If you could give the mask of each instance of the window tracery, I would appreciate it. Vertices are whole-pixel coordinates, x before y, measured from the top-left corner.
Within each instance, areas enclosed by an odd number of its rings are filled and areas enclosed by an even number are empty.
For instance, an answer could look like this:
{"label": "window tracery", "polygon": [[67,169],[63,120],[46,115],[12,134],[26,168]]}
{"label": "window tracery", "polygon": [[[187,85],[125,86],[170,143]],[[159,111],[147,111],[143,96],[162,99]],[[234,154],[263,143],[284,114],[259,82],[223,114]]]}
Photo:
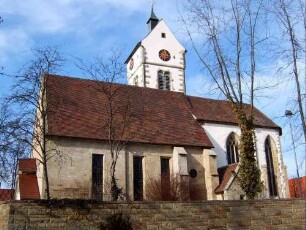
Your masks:
{"label": "window tracery", "polygon": [[227,149],[227,156],[228,164],[238,163],[239,161],[239,156],[238,143],[237,139],[238,139],[235,134],[236,133],[231,133],[228,138],[227,141],[226,145]]}
{"label": "window tracery", "polygon": [[271,141],[271,137],[267,137],[265,143],[265,150],[267,169],[267,177],[268,181],[269,193],[270,197],[274,197],[278,195],[276,183],[276,179],[275,174],[273,160]]}
{"label": "window tracery", "polygon": [[169,71],[165,71],[159,70],[158,73],[158,88],[164,90],[170,90],[170,73]]}

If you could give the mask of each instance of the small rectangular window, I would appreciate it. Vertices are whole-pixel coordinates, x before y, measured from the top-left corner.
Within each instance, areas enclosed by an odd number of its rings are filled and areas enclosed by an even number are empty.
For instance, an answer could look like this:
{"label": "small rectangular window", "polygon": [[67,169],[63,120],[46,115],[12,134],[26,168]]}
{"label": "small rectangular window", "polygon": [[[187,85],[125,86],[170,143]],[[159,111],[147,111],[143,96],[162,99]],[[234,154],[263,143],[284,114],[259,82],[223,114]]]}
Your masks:
{"label": "small rectangular window", "polygon": [[170,176],[170,171],[169,162],[169,158],[161,158],[161,173],[162,177],[164,177],[169,178]]}
{"label": "small rectangular window", "polygon": [[166,34],[165,33],[161,33],[161,37],[164,38],[166,38]]}
{"label": "small rectangular window", "polygon": [[103,198],[103,155],[95,154],[93,154],[92,157],[92,197],[93,199],[102,200]]}
{"label": "small rectangular window", "polygon": [[134,156],[133,161],[133,174],[134,194],[134,200],[143,200],[143,172],[142,161],[142,157],[140,156]]}
{"label": "small rectangular window", "polygon": [[161,168],[161,190],[163,199],[167,200],[170,199],[170,171],[169,162],[169,158],[160,158]]}

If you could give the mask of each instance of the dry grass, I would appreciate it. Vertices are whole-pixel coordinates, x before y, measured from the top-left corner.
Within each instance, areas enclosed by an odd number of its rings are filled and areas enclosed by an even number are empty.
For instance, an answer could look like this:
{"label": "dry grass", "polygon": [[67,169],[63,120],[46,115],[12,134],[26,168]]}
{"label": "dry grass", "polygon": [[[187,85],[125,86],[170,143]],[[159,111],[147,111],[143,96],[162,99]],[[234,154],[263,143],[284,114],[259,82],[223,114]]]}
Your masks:
{"label": "dry grass", "polygon": [[203,196],[201,193],[201,189],[197,188],[199,187],[193,183],[190,183],[189,176],[183,176],[176,174],[169,176],[161,176],[158,178],[150,178],[146,183],[146,200],[159,201],[182,201],[197,200],[201,200]]}

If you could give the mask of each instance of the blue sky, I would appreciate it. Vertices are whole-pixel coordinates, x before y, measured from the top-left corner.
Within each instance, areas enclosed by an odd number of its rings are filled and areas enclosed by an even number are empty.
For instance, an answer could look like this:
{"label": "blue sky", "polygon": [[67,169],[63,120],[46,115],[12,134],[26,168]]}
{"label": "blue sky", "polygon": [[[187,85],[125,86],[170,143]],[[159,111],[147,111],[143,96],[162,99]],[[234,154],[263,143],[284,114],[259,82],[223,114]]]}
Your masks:
{"label": "blue sky", "polygon": [[[122,62],[128,56],[138,41],[145,37],[148,31],[146,23],[150,15],[151,5],[151,0],[132,0],[128,1],[116,0],[90,0],[86,1],[74,0],[55,0],[51,1],[31,0],[24,1],[12,0],[1,0],[0,5],[0,14],[4,21],[0,26],[0,66],[4,67],[4,72],[10,74],[14,73],[19,69],[29,60],[31,54],[30,49],[35,47],[50,46],[58,46],[63,53],[72,61],[74,56],[87,61],[98,55],[106,57],[111,55],[111,48],[123,49]],[[183,26],[179,19],[177,8],[177,0],[169,0],[165,1],[157,0],[154,8],[157,16],[163,19],[188,51],[186,57],[187,63],[186,76],[187,94],[193,95],[218,98],[218,95],[210,95],[210,86],[209,81],[201,71],[199,63],[193,51]],[[267,90],[256,102],[256,106],[283,128],[282,142],[284,161],[288,168],[288,177],[295,176],[295,168],[293,152],[290,146],[291,142],[288,121],[283,115],[286,109],[294,109],[289,99],[293,96],[294,89],[290,82],[286,82],[276,88]],[[64,67],[62,74],[82,77],[83,73],[71,64]],[[0,97],[8,93],[11,83],[8,78],[0,78]],[[264,82],[273,82],[278,80],[276,74],[267,72],[262,78]],[[298,151],[300,163],[303,159],[303,151],[301,147]]]}

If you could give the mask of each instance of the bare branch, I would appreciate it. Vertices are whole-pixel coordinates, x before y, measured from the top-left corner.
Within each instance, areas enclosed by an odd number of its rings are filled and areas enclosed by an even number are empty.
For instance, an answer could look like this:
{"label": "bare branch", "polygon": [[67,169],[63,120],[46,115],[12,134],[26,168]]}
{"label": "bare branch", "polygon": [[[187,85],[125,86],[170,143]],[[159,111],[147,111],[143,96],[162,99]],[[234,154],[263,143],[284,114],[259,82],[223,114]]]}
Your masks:
{"label": "bare branch", "polygon": [[[64,61],[57,48],[46,47],[42,49],[37,48],[33,50],[33,59],[26,64],[19,72],[17,75],[12,76],[14,84],[10,93],[5,99],[5,104],[8,105],[11,110],[12,114],[8,122],[4,134],[9,135],[10,130],[13,130],[14,135],[10,135],[11,141],[15,143],[19,143],[25,145],[23,155],[29,156],[31,151],[32,156],[42,163],[44,170],[44,178],[46,182],[46,199],[50,198],[48,177],[47,162],[54,154],[47,151],[46,142],[47,129],[46,128],[47,111],[54,105],[48,104],[48,107],[45,101],[46,97],[46,79],[45,75],[56,72],[62,65]],[[15,167],[17,167],[18,158],[16,158],[14,154],[6,157],[13,159],[16,163]]]}

